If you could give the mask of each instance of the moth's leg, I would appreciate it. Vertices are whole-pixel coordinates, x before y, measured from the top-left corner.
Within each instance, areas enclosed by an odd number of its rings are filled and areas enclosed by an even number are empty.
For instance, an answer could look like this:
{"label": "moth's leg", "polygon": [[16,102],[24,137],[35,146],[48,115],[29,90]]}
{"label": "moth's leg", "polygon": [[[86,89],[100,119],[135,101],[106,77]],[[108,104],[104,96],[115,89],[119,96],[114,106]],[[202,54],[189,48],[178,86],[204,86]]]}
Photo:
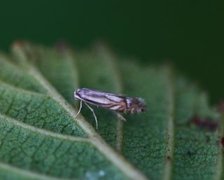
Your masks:
{"label": "moth's leg", "polygon": [[76,115],[75,114],[75,118],[80,114],[82,107],[82,100],[80,100],[79,110],[78,111]]}
{"label": "moth's leg", "polygon": [[96,125],[96,129],[98,129],[98,121],[94,111],[86,102],[84,102],[87,107],[92,111],[95,121]]}
{"label": "moth's leg", "polygon": [[123,121],[127,121],[126,120],[120,113],[116,113],[116,114],[118,118],[119,119]]}

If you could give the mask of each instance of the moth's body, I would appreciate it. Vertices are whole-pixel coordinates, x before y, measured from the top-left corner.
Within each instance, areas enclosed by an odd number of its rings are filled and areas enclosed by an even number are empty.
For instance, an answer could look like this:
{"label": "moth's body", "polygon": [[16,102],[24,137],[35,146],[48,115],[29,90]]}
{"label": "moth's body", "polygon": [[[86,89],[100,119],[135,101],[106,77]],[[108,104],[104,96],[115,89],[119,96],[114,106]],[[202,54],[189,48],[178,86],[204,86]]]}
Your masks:
{"label": "moth's body", "polygon": [[95,90],[84,88],[76,90],[74,96],[78,99],[86,102],[90,104],[108,109],[119,112],[124,113],[132,113],[130,114],[142,112],[145,110],[145,104],[143,99],[142,98],[132,97],[127,97],[110,93],[103,92]]}
{"label": "moth's body", "polygon": [[[83,101],[90,109],[93,113],[97,124],[97,119],[94,112],[92,108],[87,105],[91,104],[95,106],[104,108],[116,112],[119,117],[123,120],[125,120],[125,118],[119,113],[131,113],[129,114],[137,113],[145,111],[146,107],[145,103],[143,99],[138,97],[128,97],[100,91],[84,88],[79,88],[81,89],[77,89],[74,93],[74,97],[82,102]],[[79,113],[81,109],[80,107],[79,111]]]}

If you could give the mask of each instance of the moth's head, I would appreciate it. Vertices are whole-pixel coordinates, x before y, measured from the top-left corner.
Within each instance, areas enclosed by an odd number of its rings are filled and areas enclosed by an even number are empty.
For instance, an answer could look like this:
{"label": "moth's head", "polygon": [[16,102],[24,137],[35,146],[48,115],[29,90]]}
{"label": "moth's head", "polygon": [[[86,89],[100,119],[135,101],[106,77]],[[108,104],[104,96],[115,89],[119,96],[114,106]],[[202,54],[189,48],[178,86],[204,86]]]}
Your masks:
{"label": "moth's head", "polygon": [[81,96],[80,94],[81,90],[81,89],[78,88],[75,92],[74,90],[74,98],[79,99],[81,99],[80,95]]}
{"label": "moth's head", "polygon": [[146,109],[147,107],[145,102],[144,99],[137,97],[133,97],[135,98],[129,98],[127,101],[129,109],[131,113],[138,113],[146,111]]}
{"label": "moth's head", "polygon": [[134,99],[137,99],[133,101],[135,102],[137,107],[136,110],[138,113],[141,112],[145,112],[147,108],[145,101],[143,98],[138,97]]}

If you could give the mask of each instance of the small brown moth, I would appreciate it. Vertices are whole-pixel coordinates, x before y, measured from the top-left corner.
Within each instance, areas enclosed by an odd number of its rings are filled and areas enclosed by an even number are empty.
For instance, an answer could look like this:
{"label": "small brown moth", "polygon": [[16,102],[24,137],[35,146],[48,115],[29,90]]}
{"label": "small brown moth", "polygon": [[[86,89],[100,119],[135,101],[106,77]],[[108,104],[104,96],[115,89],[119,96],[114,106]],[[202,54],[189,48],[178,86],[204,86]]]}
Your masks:
{"label": "small brown moth", "polygon": [[128,97],[100,91],[91,89],[83,88],[79,88],[81,89],[77,89],[74,93],[74,97],[79,100],[80,100],[80,106],[78,112],[76,116],[80,113],[82,107],[82,103],[83,101],[86,105],[92,112],[94,116],[96,123],[96,128],[98,128],[98,125],[97,118],[94,111],[88,104],[95,105],[95,106],[104,108],[113,111],[117,114],[119,118],[125,121],[126,119],[120,114],[122,113],[129,114],[138,113],[142,112],[146,110],[146,106],[145,102],[142,98],[136,97]]}

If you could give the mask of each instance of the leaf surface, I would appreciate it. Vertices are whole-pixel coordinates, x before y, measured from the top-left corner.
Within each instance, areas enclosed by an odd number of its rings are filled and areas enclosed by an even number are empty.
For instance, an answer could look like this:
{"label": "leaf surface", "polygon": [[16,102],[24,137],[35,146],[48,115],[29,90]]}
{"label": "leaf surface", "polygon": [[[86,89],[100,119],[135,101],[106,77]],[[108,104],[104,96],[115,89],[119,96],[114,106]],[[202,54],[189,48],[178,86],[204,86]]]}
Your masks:
{"label": "leaf surface", "polygon": [[[160,67],[143,67],[132,61],[121,60],[103,47],[81,52],[76,52],[66,47],[49,48],[25,43],[16,43],[13,49],[13,55],[9,56],[1,55],[0,60],[0,177],[11,179],[54,179],[67,178],[90,179],[214,179],[220,179],[222,172],[222,154],[221,147],[218,142],[222,132],[217,129],[211,129],[210,124],[219,125],[220,115],[208,105],[207,96],[189,82],[173,73],[173,70],[166,66]],[[86,87],[136,97],[142,97],[146,101],[147,111],[141,114],[133,115],[125,115],[127,122],[120,121],[115,114],[107,110],[93,107],[98,118],[99,129],[95,131],[95,124],[93,116],[90,110],[84,107],[80,115],[76,118],[78,104],[73,98],[73,93],[79,87]],[[195,117],[199,118],[198,122],[192,121]]]}

